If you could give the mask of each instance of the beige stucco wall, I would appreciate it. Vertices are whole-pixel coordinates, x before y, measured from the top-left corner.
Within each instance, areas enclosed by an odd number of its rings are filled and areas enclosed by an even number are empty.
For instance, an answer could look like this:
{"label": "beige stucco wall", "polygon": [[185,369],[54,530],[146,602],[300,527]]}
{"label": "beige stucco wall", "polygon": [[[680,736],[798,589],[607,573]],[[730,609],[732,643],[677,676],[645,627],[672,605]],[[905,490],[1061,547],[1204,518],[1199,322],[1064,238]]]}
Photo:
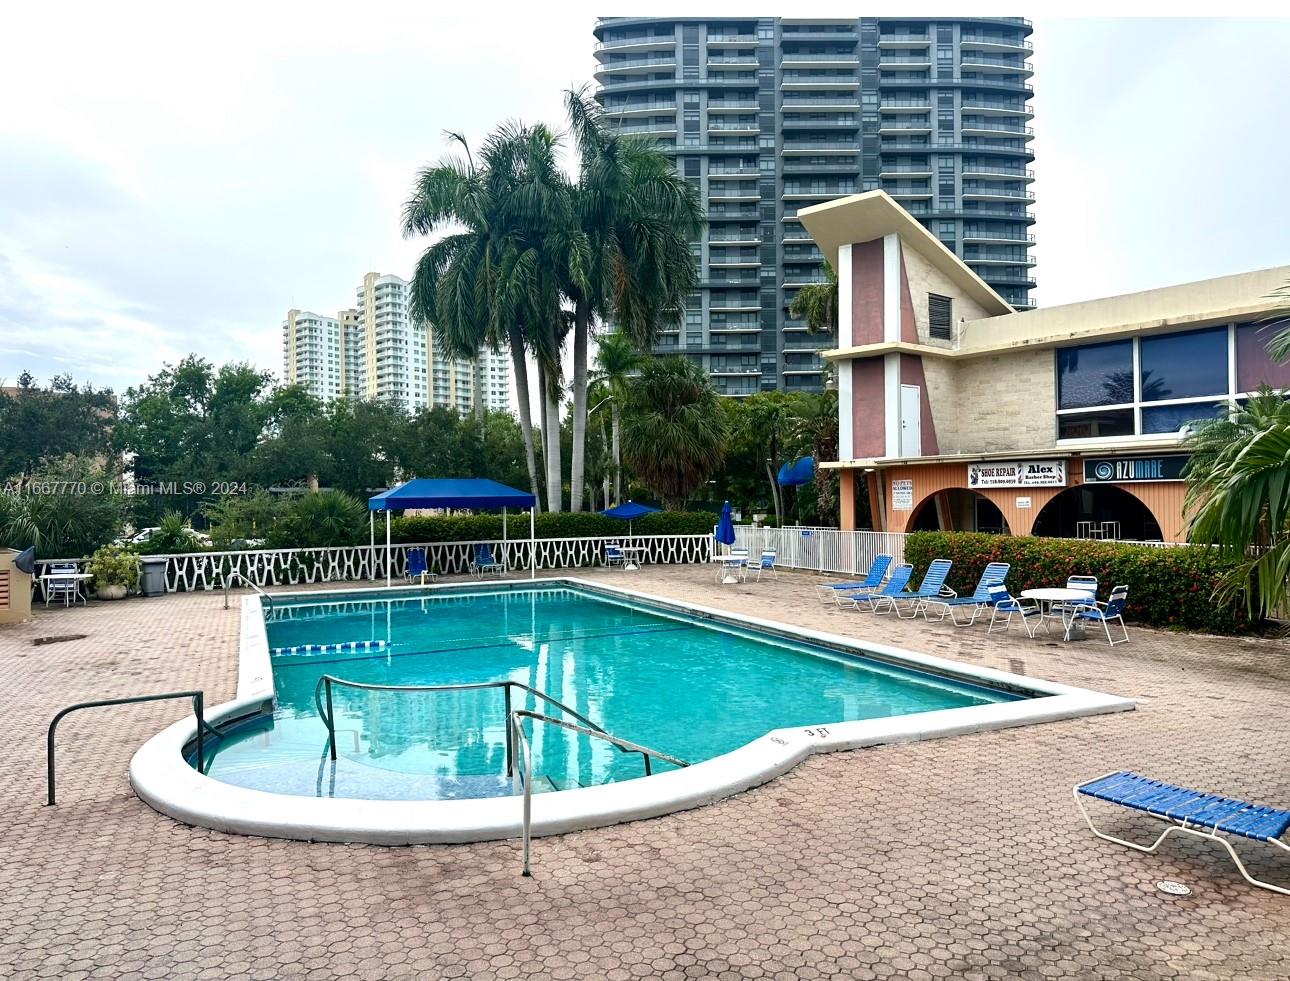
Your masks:
{"label": "beige stucco wall", "polygon": [[987,312],[980,303],[964,295],[964,291],[946,274],[934,266],[914,248],[902,241],[901,252],[908,281],[918,334],[918,343],[952,350],[954,342],[930,338],[929,331],[928,293],[934,293],[949,297],[953,300],[952,323],[956,329],[960,318],[970,321],[987,317]]}
{"label": "beige stucco wall", "polygon": [[941,454],[1027,451],[1055,446],[1055,376],[1052,350],[1025,350],[964,361],[924,358],[924,368]]}

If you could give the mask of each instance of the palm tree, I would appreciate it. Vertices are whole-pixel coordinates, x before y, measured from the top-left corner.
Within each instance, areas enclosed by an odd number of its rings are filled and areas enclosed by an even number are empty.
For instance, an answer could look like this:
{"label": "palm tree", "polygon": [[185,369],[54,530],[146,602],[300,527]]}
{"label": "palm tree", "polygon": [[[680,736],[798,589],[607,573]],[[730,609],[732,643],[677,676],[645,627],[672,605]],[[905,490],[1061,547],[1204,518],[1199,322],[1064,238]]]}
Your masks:
{"label": "palm tree", "polygon": [[574,187],[574,207],[578,225],[587,245],[586,266],[575,270],[565,288],[573,308],[571,510],[581,510],[585,461],[589,335],[596,320],[610,320],[643,351],[652,347],[661,325],[682,321],[686,297],[697,287],[698,274],[689,243],[701,233],[704,215],[696,192],[653,140],[618,133],[606,126],[601,109],[584,87],[565,92],[566,109],[581,165]]}
{"label": "palm tree", "polygon": [[1186,512],[1191,516],[1189,535],[1191,542],[1217,545],[1236,560],[1232,570],[1225,578],[1223,594],[1229,598],[1244,591],[1248,614],[1270,616],[1285,603],[1290,572],[1290,405],[1285,392],[1274,392],[1266,386],[1244,406],[1232,402],[1225,416],[1201,424],[1186,441],[1193,453],[1187,472]]}
{"label": "palm tree", "polygon": [[791,428],[797,396],[781,392],[765,392],[755,394],[745,399],[737,416],[744,440],[755,448],[760,463],[764,466],[777,523],[782,524],[784,512],[782,492],[777,480],[784,444],[791,439]]}
{"label": "palm tree", "polygon": [[810,332],[836,333],[838,325],[839,297],[839,286],[837,274],[829,261],[825,260],[822,264],[826,282],[812,284],[802,287],[794,297],[790,307],[790,313],[793,317],[804,320]]}
{"label": "palm tree", "polygon": [[[432,329],[435,341],[449,357],[477,357],[482,349],[509,346],[515,375],[521,425],[532,493],[539,494],[531,412],[527,355],[532,354],[541,369],[558,377],[561,337],[557,325],[562,318],[562,283],[577,273],[584,248],[572,217],[569,185],[556,160],[557,137],[545,127],[510,123],[503,124],[486,139],[476,160],[462,135],[450,133],[448,138],[465,152],[465,158],[450,157],[420,171],[403,212],[404,237],[449,232],[426,249],[415,267],[410,300],[412,315]],[[562,498],[559,480],[547,487],[548,509],[558,509]],[[555,426],[555,466],[558,474],[558,430]],[[542,386],[543,400],[550,400],[549,386]],[[551,435],[547,426],[548,460]]]}
{"label": "palm tree", "polygon": [[834,518],[839,514],[835,471],[820,468],[822,461],[838,459],[838,394],[835,390],[817,394],[802,395],[793,406],[790,431],[794,439],[801,445],[810,447],[816,464],[814,479],[817,497],[817,511],[820,518]]}
{"label": "palm tree", "polygon": [[599,340],[595,371],[591,379],[593,384],[604,385],[609,402],[612,430],[612,460],[614,504],[622,503],[621,468],[621,405],[626,398],[629,385],[633,375],[641,368],[647,358],[631,341],[626,335],[620,332],[603,335]]}
{"label": "palm tree", "polygon": [[690,360],[674,356],[647,361],[631,385],[624,415],[622,446],[625,461],[644,484],[660,498],[665,508],[675,508],[707,480],[724,460],[726,436],[720,398],[703,369]]}

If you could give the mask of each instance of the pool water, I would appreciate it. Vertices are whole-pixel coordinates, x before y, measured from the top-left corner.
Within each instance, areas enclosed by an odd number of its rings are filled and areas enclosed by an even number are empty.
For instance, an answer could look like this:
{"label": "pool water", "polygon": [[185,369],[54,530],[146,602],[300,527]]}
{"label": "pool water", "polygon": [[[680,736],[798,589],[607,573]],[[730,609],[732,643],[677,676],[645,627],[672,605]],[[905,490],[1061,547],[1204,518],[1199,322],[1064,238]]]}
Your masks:
{"label": "pool water", "polygon": [[[328,594],[276,603],[266,623],[276,691],[274,713],[238,727],[220,741],[208,764],[208,775],[227,783],[283,793],[374,799],[435,799],[492,796],[516,792],[506,772],[504,695],[500,689],[441,692],[389,692],[332,686],[338,760],[329,760],[327,731],[315,702],[315,689],[322,674],[371,685],[451,685],[510,680],[544,692],[615,735],[693,763],[731,751],[776,728],[869,719],[1012,700],[1018,696],[815,646],[580,589],[500,586],[449,593],[414,591],[380,595]],[[642,759],[600,740],[548,725],[525,722],[534,752],[535,790],[557,790],[643,776]],[[514,688],[513,705],[559,717],[563,713]],[[670,768],[656,761],[655,773]]]}

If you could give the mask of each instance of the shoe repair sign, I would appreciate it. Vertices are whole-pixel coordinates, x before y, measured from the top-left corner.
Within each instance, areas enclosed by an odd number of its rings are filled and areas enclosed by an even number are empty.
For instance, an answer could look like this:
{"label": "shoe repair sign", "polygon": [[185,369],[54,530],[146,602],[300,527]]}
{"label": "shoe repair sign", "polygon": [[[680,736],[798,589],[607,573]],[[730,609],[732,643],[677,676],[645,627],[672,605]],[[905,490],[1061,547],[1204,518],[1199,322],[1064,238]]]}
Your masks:
{"label": "shoe repair sign", "polygon": [[1066,460],[1039,460],[1035,461],[1007,461],[974,463],[968,464],[968,488],[1001,488],[1066,486],[1067,481]]}

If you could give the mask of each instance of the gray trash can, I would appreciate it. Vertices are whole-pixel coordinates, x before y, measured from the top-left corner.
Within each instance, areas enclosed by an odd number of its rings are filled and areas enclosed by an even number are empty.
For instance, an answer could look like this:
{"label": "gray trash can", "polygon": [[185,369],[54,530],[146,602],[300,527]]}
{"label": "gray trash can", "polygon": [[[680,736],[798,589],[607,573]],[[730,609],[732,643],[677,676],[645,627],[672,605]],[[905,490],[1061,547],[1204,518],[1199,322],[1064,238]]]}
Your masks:
{"label": "gray trash can", "polygon": [[163,595],[166,590],[166,584],[165,577],[167,561],[167,556],[145,556],[141,558],[142,566],[142,572],[140,586],[141,591],[144,596],[151,597]]}

